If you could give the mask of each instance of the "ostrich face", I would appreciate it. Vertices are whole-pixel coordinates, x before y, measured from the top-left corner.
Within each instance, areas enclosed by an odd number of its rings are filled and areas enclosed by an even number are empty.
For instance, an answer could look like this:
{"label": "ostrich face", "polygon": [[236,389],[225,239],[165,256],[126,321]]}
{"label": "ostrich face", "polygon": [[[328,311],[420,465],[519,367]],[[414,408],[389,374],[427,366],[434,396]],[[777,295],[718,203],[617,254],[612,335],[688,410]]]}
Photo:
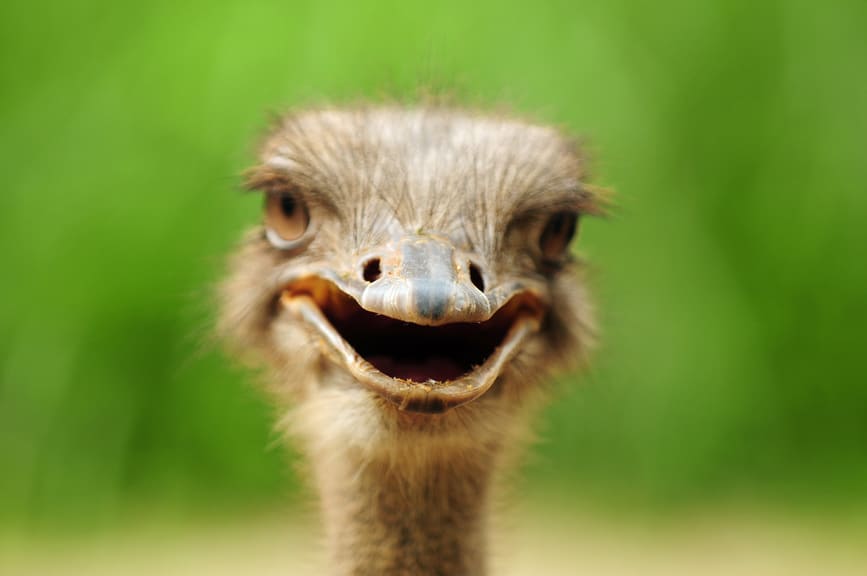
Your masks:
{"label": "ostrich face", "polygon": [[394,108],[310,110],[284,119],[266,142],[259,165],[249,172],[249,187],[264,194],[264,225],[251,233],[234,262],[232,275],[224,287],[223,327],[239,343],[262,352],[276,370],[278,384],[304,398],[328,388],[335,393],[358,394],[399,413],[440,413],[468,403],[496,402],[537,384],[549,369],[581,355],[589,339],[589,313],[578,268],[568,250],[581,215],[594,211],[594,196],[582,182],[583,164],[573,145],[555,130],[509,119],[444,109]]}

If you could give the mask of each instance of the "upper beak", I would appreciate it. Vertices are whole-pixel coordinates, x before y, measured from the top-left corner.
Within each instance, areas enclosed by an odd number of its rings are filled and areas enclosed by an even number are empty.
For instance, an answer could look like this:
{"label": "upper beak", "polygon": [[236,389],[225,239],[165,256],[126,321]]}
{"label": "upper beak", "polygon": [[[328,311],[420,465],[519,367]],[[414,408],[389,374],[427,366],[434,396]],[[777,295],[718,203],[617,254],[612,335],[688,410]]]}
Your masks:
{"label": "upper beak", "polygon": [[484,280],[479,266],[466,254],[454,248],[448,241],[430,236],[409,236],[387,245],[366,257],[365,271],[376,270],[366,278],[370,282],[363,290],[360,300],[361,306],[371,312],[412,323],[431,326],[459,322],[481,322],[491,317],[492,307],[484,291]]}

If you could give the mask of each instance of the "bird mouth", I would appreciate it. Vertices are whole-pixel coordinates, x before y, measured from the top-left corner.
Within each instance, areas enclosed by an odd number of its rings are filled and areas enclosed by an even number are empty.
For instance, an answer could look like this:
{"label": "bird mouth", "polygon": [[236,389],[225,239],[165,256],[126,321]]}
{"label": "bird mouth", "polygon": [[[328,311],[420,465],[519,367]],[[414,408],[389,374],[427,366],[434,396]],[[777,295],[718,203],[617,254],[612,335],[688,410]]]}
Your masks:
{"label": "bird mouth", "polygon": [[339,360],[360,383],[390,401],[402,410],[426,413],[439,413],[474,400],[489,390],[508,362],[518,351],[522,343],[540,328],[544,310],[541,300],[529,291],[515,293],[485,321],[448,323],[435,326],[420,325],[365,310],[357,301],[330,281],[319,277],[307,277],[294,282],[284,288],[280,297],[280,304],[318,330],[326,354]]}

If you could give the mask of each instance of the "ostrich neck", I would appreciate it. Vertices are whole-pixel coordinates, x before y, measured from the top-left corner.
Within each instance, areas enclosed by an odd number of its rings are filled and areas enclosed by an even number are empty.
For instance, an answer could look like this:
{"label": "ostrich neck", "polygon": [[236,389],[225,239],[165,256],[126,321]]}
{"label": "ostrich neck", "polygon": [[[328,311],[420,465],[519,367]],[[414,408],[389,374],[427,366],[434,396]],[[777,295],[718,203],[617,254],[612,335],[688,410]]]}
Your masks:
{"label": "ostrich neck", "polygon": [[415,450],[404,448],[379,458],[364,457],[345,449],[327,465],[318,467],[317,474],[334,571],[339,575],[452,575],[481,575],[485,574],[487,502],[496,450],[418,446]]}

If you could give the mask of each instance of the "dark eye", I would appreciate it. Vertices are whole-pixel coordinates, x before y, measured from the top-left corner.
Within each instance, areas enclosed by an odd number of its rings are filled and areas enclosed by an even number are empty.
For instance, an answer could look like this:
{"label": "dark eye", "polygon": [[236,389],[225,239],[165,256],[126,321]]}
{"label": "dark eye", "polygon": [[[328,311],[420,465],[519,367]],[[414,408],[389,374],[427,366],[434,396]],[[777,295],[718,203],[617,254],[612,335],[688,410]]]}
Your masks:
{"label": "dark eye", "polygon": [[550,217],[539,238],[539,244],[543,260],[547,264],[561,264],[568,253],[569,244],[575,235],[578,222],[578,214],[570,212],[557,212]]}
{"label": "dark eye", "polygon": [[284,249],[292,247],[305,233],[309,224],[309,213],[306,206],[297,195],[287,192],[267,193],[265,201],[265,221],[268,239],[278,248]]}

